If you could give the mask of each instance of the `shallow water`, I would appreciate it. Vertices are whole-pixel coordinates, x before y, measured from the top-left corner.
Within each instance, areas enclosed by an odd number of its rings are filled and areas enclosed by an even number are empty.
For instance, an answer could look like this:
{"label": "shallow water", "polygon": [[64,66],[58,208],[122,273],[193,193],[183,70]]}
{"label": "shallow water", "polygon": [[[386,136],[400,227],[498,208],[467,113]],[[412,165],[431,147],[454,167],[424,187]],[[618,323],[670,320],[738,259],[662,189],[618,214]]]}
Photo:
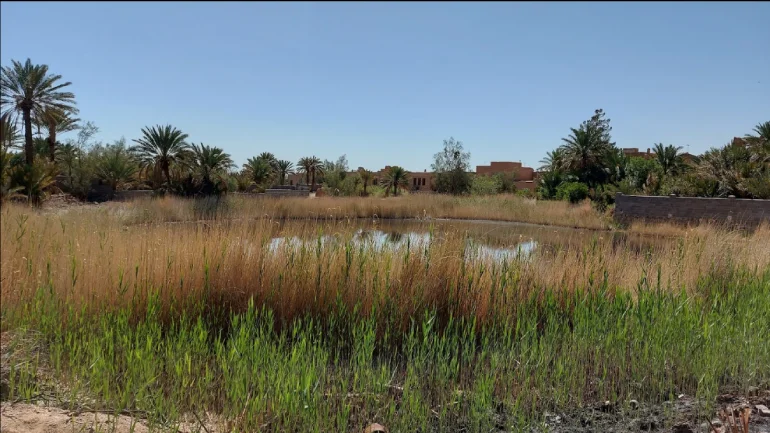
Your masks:
{"label": "shallow water", "polygon": [[[465,254],[468,259],[489,256],[499,260],[530,259],[539,251],[551,251],[572,248],[583,248],[592,244],[610,242],[613,247],[641,251],[669,242],[663,239],[640,236],[630,236],[624,233],[617,233],[513,223],[501,223],[481,221],[433,221],[427,222],[407,220],[356,220],[343,222],[311,223],[313,230],[308,230],[308,221],[284,221],[276,223],[273,236],[268,247],[273,253],[285,245],[297,247],[316,247],[320,241],[321,246],[344,242],[349,238],[354,246],[368,248],[379,251],[407,246],[416,250],[423,248],[433,239],[439,239],[449,233],[461,234],[467,239]],[[304,236],[283,236],[288,230],[292,233],[305,232]]]}

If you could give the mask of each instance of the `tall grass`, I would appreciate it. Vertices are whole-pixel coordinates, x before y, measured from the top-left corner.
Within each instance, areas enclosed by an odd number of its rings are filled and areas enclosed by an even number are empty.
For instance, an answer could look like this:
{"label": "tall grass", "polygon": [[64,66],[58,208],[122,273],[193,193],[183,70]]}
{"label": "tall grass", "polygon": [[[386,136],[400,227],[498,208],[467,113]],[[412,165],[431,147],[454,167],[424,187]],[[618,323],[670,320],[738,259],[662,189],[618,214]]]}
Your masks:
{"label": "tall grass", "polygon": [[[462,230],[438,231],[436,225],[423,225],[432,234],[426,242],[381,249],[352,242],[357,225],[347,221],[283,225],[270,218],[249,221],[236,213],[189,224],[126,225],[126,214],[95,209],[50,216],[8,206],[0,222],[2,329],[27,338],[33,330],[41,350],[10,366],[8,399],[25,399],[40,394],[45,384],[40,366],[44,364],[58,382],[54,395],[65,404],[132,412],[168,429],[189,413],[214,412],[241,431],[360,431],[367,422],[380,422],[394,431],[522,429],[550,408],[575,407],[598,400],[659,402],[681,392],[709,399],[722,387],[769,383],[770,348],[765,338],[770,332],[770,230],[763,226],[750,235],[701,227],[687,231],[677,239],[644,247],[597,232],[588,242],[536,249],[532,256],[501,260],[473,253],[473,240]],[[168,200],[146,204],[151,215],[159,215]],[[271,244],[275,236],[295,237],[305,242]]]}
{"label": "tall grass", "polygon": [[610,220],[592,209],[590,204],[571,205],[565,202],[551,201],[541,201],[509,195],[456,197],[445,195],[420,194],[400,197],[381,198],[341,197],[321,197],[312,199],[292,197],[280,198],[236,195],[202,200],[191,200],[172,197],[138,200],[127,203],[109,203],[103,206],[105,212],[117,215],[128,224],[153,222],[188,221],[214,217],[223,218],[252,218],[339,220],[361,218],[397,219],[408,218],[422,218],[484,219],[498,221],[508,221],[599,229],[607,229],[610,225]]}

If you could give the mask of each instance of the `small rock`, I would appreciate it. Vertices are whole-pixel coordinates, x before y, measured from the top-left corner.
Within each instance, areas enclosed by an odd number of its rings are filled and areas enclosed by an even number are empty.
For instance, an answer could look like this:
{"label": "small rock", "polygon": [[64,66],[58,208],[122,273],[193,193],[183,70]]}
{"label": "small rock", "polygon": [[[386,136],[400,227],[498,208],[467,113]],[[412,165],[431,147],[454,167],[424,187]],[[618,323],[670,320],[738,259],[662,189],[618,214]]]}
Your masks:
{"label": "small rock", "polygon": [[749,388],[748,386],[748,391],[749,395],[754,395],[758,394],[759,390],[759,388],[755,386],[750,386]]}
{"label": "small rock", "polygon": [[383,426],[377,423],[371,423],[364,431],[364,433],[387,433],[387,429]]}
{"label": "small rock", "polygon": [[632,409],[637,409],[639,405],[638,401],[636,400],[631,400],[630,399],[629,404]]}
{"label": "small rock", "polygon": [[678,397],[678,399],[682,399],[687,396],[684,394],[679,394]]}
{"label": "small rock", "polygon": [[767,406],[761,405],[756,405],[755,407],[760,416],[765,417],[770,417],[770,410]]}

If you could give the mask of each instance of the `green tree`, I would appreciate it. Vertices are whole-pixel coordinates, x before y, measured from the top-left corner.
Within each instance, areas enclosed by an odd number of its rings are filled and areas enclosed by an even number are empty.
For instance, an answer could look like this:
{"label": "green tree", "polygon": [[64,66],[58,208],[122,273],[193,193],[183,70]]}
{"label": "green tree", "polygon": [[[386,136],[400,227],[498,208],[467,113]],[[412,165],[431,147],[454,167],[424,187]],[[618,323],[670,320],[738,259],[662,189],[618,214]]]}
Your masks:
{"label": "green tree", "polygon": [[358,173],[363,186],[363,193],[365,197],[368,193],[367,192],[367,186],[372,179],[373,175],[374,174],[370,171],[362,168],[358,170]]}
{"label": "green tree", "polygon": [[658,162],[641,157],[630,157],[625,168],[625,173],[626,175],[625,180],[633,189],[637,191],[642,189],[647,181],[650,177],[650,175],[654,173],[658,167],[657,163]]}
{"label": "green tree", "polygon": [[319,158],[315,156],[309,157],[304,157],[299,160],[298,164],[298,168],[300,172],[305,173],[308,185],[311,185],[311,190],[315,190],[315,183],[317,175],[323,175],[325,168],[323,162]]}
{"label": "green tree", "polygon": [[81,119],[72,117],[78,110],[63,110],[59,108],[49,106],[44,108],[36,117],[34,121],[38,126],[46,129],[49,136],[45,139],[48,149],[47,153],[51,162],[55,162],[56,146],[58,145],[57,134],[61,134],[79,129],[78,123]]}
{"label": "green tree", "polygon": [[243,172],[255,185],[261,186],[270,180],[274,173],[268,161],[262,158],[257,157],[253,157],[248,159],[246,163],[243,166]]}
{"label": "green tree", "polygon": [[661,143],[656,143],[654,146],[656,161],[661,170],[661,174],[665,176],[676,176],[681,170],[684,165],[684,161],[682,155],[678,153],[681,151],[682,147],[675,147],[672,145],[665,146]]}
{"label": "green tree", "polygon": [[444,140],[444,147],[442,151],[435,154],[432,169],[435,173],[434,177],[437,192],[444,193],[448,193],[457,195],[469,192],[471,187],[470,164],[470,152],[464,152],[463,143],[452,138],[451,136],[449,140]]}
{"label": "green tree", "polygon": [[138,170],[138,164],[125,145],[125,139],[121,139],[113,144],[107,146],[101,151],[96,164],[96,173],[97,177],[107,183],[115,191],[123,189],[135,181]]}
{"label": "green tree", "polygon": [[382,186],[387,189],[391,188],[393,189],[393,193],[396,197],[398,194],[398,190],[408,188],[409,182],[409,173],[399,166],[394,166],[389,169],[382,181]]}
{"label": "green tree", "polygon": [[546,157],[540,161],[541,165],[539,168],[540,171],[559,171],[563,169],[564,163],[564,149],[560,147],[550,152],[547,152]]}
{"label": "green tree", "polygon": [[218,193],[223,188],[215,188],[216,184],[226,183],[225,176],[228,169],[232,168],[234,164],[229,154],[225,153],[221,148],[211,146],[207,146],[202,143],[198,145],[193,144],[191,148],[192,153],[191,155],[192,165],[195,175],[200,183],[204,194]]}
{"label": "green tree", "polygon": [[278,161],[274,154],[270,152],[261,152],[257,157],[257,158],[265,160],[270,166],[273,172],[277,174],[278,168]]}
{"label": "green tree", "polygon": [[145,169],[150,168],[154,168],[161,171],[165,176],[168,186],[171,187],[171,180],[170,169],[172,165],[184,160],[189,150],[189,146],[185,141],[189,136],[171,125],[162,126],[158,125],[157,127],[142,128],[142,138],[132,140],[138,144],[130,149],[138,158],[141,164]]}
{"label": "green tree", "polygon": [[562,139],[564,143],[563,147],[564,157],[564,168],[568,171],[575,174],[581,182],[592,184],[597,182],[602,176],[603,169],[602,164],[602,160],[608,149],[604,144],[600,137],[599,131],[595,129],[586,129],[581,127],[580,129],[571,128],[572,133],[567,137]]}
{"label": "green tree", "polygon": [[[70,82],[60,83],[61,75],[48,74],[48,65],[33,65],[30,59],[23,64],[12,59],[12,66],[3,67],[0,76],[0,103],[5,109],[20,112],[23,116],[26,163],[31,166],[34,162],[32,123],[33,114],[41,113],[50,108],[56,109],[66,112],[75,112],[74,93],[62,91],[62,89],[70,85]],[[33,169],[29,168],[31,174]]]}
{"label": "green tree", "polygon": [[280,185],[284,185],[286,180],[287,176],[294,174],[294,167],[293,163],[287,160],[279,160],[277,163],[277,172],[279,176],[280,181]]}

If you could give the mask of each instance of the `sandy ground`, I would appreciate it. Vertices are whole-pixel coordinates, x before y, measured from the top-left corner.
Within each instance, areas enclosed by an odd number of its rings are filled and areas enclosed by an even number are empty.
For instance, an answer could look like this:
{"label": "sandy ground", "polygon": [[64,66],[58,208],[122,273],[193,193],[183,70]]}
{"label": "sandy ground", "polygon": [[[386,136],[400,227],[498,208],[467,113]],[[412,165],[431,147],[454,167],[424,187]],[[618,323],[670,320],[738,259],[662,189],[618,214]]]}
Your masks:
{"label": "sandy ground", "polygon": [[[77,414],[60,408],[24,403],[12,404],[4,401],[0,406],[0,432],[5,433],[114,433],[145,433],[158,430],[150,430],[145,422],[125,415],[114,415],[90,412]],[[163,431],[174,431],[182,433],[206,432],[198,423],[183,423],[176,429],[163,429]],[[207,423],[206,430],[211,433],[224,431],[212,423]]]}
{"label": "sandy ground", "polygon": [[[12,404],[4,402],[0,407],[0,430],[4,433],[39,433],[80,432],[87,433],[106,432],[127,433],[131,431],[132,423],[132,418],[120,415],[116,418],[105,414],[84,413],[73,416],[66,410],[23,403]],[[140,422],[135,422],[134,433],[144,433],[149,431],[147,427]]]}

